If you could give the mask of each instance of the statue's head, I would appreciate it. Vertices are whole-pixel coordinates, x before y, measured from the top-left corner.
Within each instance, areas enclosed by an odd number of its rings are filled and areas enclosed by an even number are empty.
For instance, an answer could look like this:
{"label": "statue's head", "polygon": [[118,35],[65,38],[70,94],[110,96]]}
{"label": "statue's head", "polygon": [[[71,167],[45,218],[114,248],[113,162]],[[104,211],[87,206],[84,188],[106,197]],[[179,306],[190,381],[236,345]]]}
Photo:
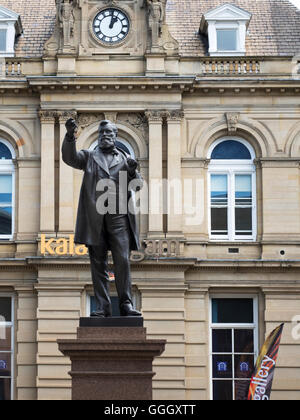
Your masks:
{"label": "statue's head", "polygon": [[98,142],[99,146],[103,149],[110,150],[108,149],[114,148],[117,137],[118,130],[116,125],[110,121],[108,120],[104,120],[100,122],[99,127],[99,133]]}

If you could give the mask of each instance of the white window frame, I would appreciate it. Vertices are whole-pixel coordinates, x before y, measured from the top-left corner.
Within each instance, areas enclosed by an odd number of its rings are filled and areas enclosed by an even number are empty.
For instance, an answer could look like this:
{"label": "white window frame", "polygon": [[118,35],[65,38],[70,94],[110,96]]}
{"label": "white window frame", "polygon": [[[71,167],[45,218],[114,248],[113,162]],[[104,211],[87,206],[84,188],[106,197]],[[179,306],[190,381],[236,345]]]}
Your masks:
{"label": "white window frame", "polygon": [[[0,297],[6,297],[11,299],[11,321],[9,322],[0,322],[0,326],[10,326],[11,328],[11,352],[10,350],[11,358],[11,378],[10,376],[11,382],[11,400],[14,400],[14,394],[15,372],[15,338],[14,340],[15,334],[15,319],[14,315],[15,311],[15,297],[13,294],[5,293],[0,293]],[[0,359],[1,357],[1,353],[9,353],[4,351],[0,351]]]}
{"label": "white window frame", "polygon": [[20,16],[15,12],[8,9],[1,5],[0,6],[0,29],[6,30],[6,49],[0,51],[0,57],[14,57],[15,55],[14,46],[15,48],[15,40],[17,35],[21,35],[22,31],[23,31]]}
{"label": "white window frame", "polygon": [[[249,24],[252,15],[248,12],[231,4],[225,4],[209,11],[203,15],[200,25],[200,32],[208,34],[209,44],[209,55],[212,56],[228,57],[233,56],[246,56],[246,39],[247,27]],[[228,29],[237,30],[237,42],[236,49],[226,51],[222,50],[218,50],[217,39],[217,29]]]}
{"label": "white window frame", "polygon": [[[207,199],[208,205],[208,213],[209,237],[211,241],[225,241],[232,242],[255,241],[257,236],[257,220],[256,173],[256,168],[253,162],[255,155],[254,149],[244,140],[240,138],[230,136],[232,137],[223,137],[212,144],[209,150],[208,156],[209,160],[213,151],[216,146],[221,143],[228,140],[237,141],[243,144],[249,151],[251,155],[251,160],[224,160],[220,159],[211,160],[208,167],[208,195]],[[249,174],[252,178],[252,235],[235,235],[235,175],[247,175]],[[228,235],[213,235],[211,227],[211,175],[215,175],[227,175],[228,183],[228,210],[227,214],[228,222]]]}
{"label": "white window frame", "polygon": [[12,155],[12,159],[8,159],[4,160],[0,159],[0,175],[11,175],[12,177],[12,205],[11,203],[12,209],[12,228],[11,233],[10,235],[0,234],[0,240],[12,240],[14,236],[15,228],[15,167],[13,161],[14,158],[15,160],[15,152],[12,146],[7,140],[0,138],[0,143],[2,143],[9,148],[10,151]]}
{"label": "white window frame", "polygon": [[[209,367],[210,389],[210,400],[213,400],[213,355],[212,338],[212,333],[213,329],[253,329],[254,333],[254,366],[259,353],[259,323],[258,300],[258,296],[255,294],[230,294],[212,293],[209,298]],[[253,299],[253,324],[243,323],[212,323],[212,299]],[[232,380],[233,388],[233,397],[235,396],[234,379],[227,379]],[[232,366],[234,372],[234,353],[227,353],[232,355],[233,362]],[[221,354],[227,354],[225,351]],[[249,380],[250,383],[250,377]]]}

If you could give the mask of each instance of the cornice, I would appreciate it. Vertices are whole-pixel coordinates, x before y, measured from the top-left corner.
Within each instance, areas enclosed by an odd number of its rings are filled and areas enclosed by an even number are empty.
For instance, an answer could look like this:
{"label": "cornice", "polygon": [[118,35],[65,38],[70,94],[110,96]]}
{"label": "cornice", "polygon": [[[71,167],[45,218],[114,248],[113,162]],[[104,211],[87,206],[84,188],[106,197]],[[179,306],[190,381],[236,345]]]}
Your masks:
{"label": "cornice", "polygon": [[[174,271],[179,272],[223,271],[234,272],[282,272],[296,271],[300,270],[300,260],[216,260],[200,260],[196,258],[172,257],[147,257],[141,261],[131,261],[132,269],[136,271],[157,271],[170,272]],[[74,257],[29,257],[20,259],[8,258],[0,258],[0,271],[27,271],[50,270],[68,270],[72,269],[81,270],[90,270],[90,263],[89,258],[85,257],[74,258]],[[113,268],[112,260],[109,267]]]}

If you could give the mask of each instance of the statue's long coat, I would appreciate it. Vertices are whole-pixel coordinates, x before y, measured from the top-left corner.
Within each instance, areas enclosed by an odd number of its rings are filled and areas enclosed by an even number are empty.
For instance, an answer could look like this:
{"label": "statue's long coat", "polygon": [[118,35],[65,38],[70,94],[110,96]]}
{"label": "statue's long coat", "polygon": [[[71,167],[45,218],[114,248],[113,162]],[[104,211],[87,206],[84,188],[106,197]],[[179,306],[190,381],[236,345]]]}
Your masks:
{"label": "statue's long coat", "polygon": [[[62,147],[62,157],[64,162],[75,169],[79,169],[84,171],[84,177],[82,183],[80,195],[74,241],[80,244],[84,244],[87,246],[98,246],[100,241],[104,215],[98,213],[96,207],[97,198],[102,194],[96,191],[96,187],[99,180],[104,179],[110,179],[118,183],[120,171],[128,171],[127,159],[129,156],[122,150],[117,147],[119,154],[115,156],[109,168],[108,168],[106,160],[99,146],[93,151],[86,150],[76,151],[76,141],[68,141],[65,137]],[[129,223],[131,232],[131,250],[139,250],[139,234],[135,214],[128,212]],[[135,178],[139,179],[142,185],[142,180],[137,170],[133,176],[128,176],[128,182]],[[127,201],[131,198],[130,190],[127,195]]]}

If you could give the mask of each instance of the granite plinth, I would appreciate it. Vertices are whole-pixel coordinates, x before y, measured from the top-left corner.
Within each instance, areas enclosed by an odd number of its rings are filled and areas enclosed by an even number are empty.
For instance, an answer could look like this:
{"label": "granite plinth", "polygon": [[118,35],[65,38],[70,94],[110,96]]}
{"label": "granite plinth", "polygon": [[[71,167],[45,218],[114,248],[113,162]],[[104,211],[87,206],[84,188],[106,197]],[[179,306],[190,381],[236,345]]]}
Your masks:
{"label": "granite plinth", "polygon": [[166,340],[148,340],[146,336],[146,329],[142,326],[129,326],[135,323],[143,323],[143,318],[137,317],[122,317],[122,320],[117,318],[81,318],[79,327],[77,331],[77,338],[72,340],[58,340],[59,350],[66,356],[70,356],[72,369],[69,373],[72,379],[72,400],[152,400],[152,379],[155,374],[152,367],[154,358],[162,354],[165,347]]}
{"label": "granite plinth", "polygon": [[143,321],[144,321],[142,317],[113,317],[103,318],[91,317],[88,317],[84,318],[80,318],[80,324],[79,322],[80,327],[143,327]]}

